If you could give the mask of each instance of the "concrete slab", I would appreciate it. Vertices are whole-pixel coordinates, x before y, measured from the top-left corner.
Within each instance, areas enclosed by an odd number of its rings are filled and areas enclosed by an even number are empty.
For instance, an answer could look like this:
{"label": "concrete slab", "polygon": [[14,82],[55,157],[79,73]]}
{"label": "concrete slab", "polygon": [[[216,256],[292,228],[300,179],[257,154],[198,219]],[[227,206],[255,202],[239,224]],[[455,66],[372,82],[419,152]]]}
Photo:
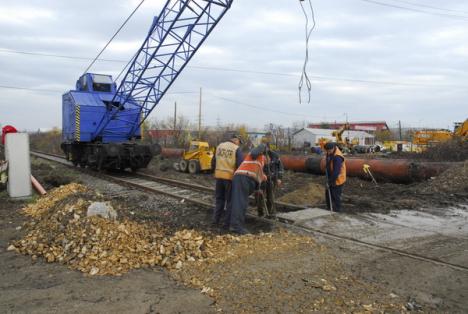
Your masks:
{"label": "concrete slab", "polygon": [[299,222],[309,220],[320,217],[329,216],[331,215],[331,211],[325,210],[318,208],[307,208],[307,209],[296,211],[284,213],[279,213],[278,212],[277,217],[290,220],[297,222]]}

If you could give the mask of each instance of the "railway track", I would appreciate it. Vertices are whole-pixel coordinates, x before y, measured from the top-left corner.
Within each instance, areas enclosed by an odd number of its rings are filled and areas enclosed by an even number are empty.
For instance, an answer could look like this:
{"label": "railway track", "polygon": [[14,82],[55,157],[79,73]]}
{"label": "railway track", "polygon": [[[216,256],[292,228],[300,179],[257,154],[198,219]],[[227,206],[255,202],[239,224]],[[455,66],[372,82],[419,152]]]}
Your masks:
{"label": "railway track", "polygon": [[[100,173],[86,169],[76,168],[86,173],[127,187],[141,190],[157,194],[161,194],[192,203],[200,206],[212,208],[214,203],[213,193],[214,189],[208,187],[150,175],[141,173],[128,173],[114,174]],[[264,222],[280,224],[292,229],[323,236],[323,237],[347,242],[368,248],[398,255],[420,261],[434,264],[439,266],[446,267],[459,271],[468,272],[467,266],[452,263],[436,258],[430,257],[383,245],[373,243],[346,236],[336,234],[323,230],[302,225],[293,220],[283,218],[279,219],[270,219],[251,214],[255,209],[250,207],[250,217]],[[30,152],[33,156],[62,164],[70,167],[77,168],[61,156],[39,152]],[[285,203],[277,202],[277,207],[283,211],[294,211],[304,209],[305,207]]]}
{"label": "railway track", "polygon": [[[186,201],[200,206],[213,207],[214,201],[214,189],[209,187],[180,181],[141,173],[134,173],[126,172],[113,174],[105,173],[100,173],[93,171],[80,168],[76,168],[92,175],[137,189],[144,190],[149,192],[161,194]],[[31,155],[41,158],[60,163],[67,166],[74,167],[71,162],[67,161],[64,157],[57,155],[40,152],[31,152]],[[276,202],[277,208],[284,212],[304,209],[307,207],[281,202]]]}

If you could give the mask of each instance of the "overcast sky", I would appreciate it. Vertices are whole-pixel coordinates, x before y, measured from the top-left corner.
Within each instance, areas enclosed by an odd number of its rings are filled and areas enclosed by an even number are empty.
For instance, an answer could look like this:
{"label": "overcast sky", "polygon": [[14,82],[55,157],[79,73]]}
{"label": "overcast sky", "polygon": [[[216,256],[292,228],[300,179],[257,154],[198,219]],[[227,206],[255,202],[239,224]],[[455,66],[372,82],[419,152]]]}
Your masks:
{"label": "overcast sky", "polygon": [[[304,18],[298,0],[235,0],[233,6],[192,61],[171,88],[171,92],[196,92],[203,86],[203,124],[245,123],[255,128],[271,123],[287,126],[296,121],[344,120],[347,113],[349,120],[386,120],[392,128],[399,119],[406,126],[452,128],[454,122],[468,118],[468,1],[444,0],[313,0],[318,25],[311,37],[309,74],[320,77],[313,79],[311,102],[299,104],[297,87],[305,52]],[[0,86],[32,88],[40,91],[19,90],[0,87],[0,124],[12,124],[21,129],[31,130],[61,126],[61,94],[71,89],[90,61],[15,53],[10,51],[27,52],[93,58],[139,2],[139,0],[23,0],[0,0]],[[102,57],[124,62],[97,62],[91,72],[117,75],[141,43],[154,17],[161,9],[166,0],[147,0]],[[178,102],[178,112],[196,122],[198,109],[198,94],[170,94],[162,100],[152,117],[165,117],[172,114],[174,101]],[[276,73],[268,74],[233,72],[228,69]],[[377,3],[409,8],[411,10],[381,5]],[[223,70],[203,69],[196,67],[215,67]]]}

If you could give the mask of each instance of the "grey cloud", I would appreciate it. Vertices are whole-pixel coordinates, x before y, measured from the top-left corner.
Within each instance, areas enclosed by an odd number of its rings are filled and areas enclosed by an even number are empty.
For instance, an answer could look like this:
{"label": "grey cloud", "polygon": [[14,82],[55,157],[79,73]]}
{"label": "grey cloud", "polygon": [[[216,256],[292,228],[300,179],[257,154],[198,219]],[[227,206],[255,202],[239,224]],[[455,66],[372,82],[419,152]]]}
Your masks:
{"label": "grey cloud", "polygon": [[[246,122],[258,128],[270,122],[286,125],[298,120],[343,119],[346,112],[354,120],[400,120],[444,128],[468,116],[467,90],[456,86],[468,85],[467,33],[462,31],[468,27],[468,22],[377,6],[357,0],[314,1],[318,26],[312,37],[309,73],[324,76],[440,85],[432,87],[383,85],[357,82],[313,80],[312,102],[299,104],[297,92],[298,77],[266,75],[187,68],[170,91],[197,91],[201,85],[205,89],[204,106],[204,123],[215,125],[218,116],[224,124]],[[208,66],[269,72],[300,73],[304,55],[304,20],[297,1],[285,0],[238,0],[192,62],[192,66]],[[136,1],[93,1],[25,0],[20,2],[0,1],[0,12],[5,8],[19,8],[40,9],[51,13],[51,17],[29,18],[28,23],[9,23],[0,20],[0,48],[90,57],[96,54],[136,4]],[[63,90],[73,88],[76,80],[90,62],[84,61],[0,53],[0,85],[10,85]],[[61,94],[3,90],[0,99],[0,124],[12,123],[23,129],[35,129],[61,125]],[[164,1],[148,0],[118,39],[118,48],[142,40],[152,20]],[[171,115],[174,101],[178,101],[181,113],[192,118],[196,116],[198,99],[197,95],[166,95],[152,117]],[[99,62],[92,71],[116,74],[123,68],[123,63]],[[131,49],[109,49],[102,58],[128,60],[133,55]],[[426,4],[467,11],[468,4],[453,0],[443,2],[432,0]],[[221,100],[219,96],[260,107],[271,108],[270,112]],[[301,116],[278,114],[275,110],[301,114]],[[281,22],[281,12],[286,17],[285,23]]]}

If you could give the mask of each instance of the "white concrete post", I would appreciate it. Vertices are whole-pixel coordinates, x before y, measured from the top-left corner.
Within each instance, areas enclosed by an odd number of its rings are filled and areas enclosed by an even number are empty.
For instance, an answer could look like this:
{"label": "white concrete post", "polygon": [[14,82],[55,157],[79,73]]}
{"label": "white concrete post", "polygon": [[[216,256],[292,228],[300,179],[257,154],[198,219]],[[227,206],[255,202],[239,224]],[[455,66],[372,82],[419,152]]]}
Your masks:
{"label": "white concrete post", "polygon": [[11,198],[26,198],[30,197],[32,193],[31,180],[30,150],[29,145],[29,135],[26,133],[10,133],[6,135],[5,148],[5,157],[8,162],[8,193]]}

